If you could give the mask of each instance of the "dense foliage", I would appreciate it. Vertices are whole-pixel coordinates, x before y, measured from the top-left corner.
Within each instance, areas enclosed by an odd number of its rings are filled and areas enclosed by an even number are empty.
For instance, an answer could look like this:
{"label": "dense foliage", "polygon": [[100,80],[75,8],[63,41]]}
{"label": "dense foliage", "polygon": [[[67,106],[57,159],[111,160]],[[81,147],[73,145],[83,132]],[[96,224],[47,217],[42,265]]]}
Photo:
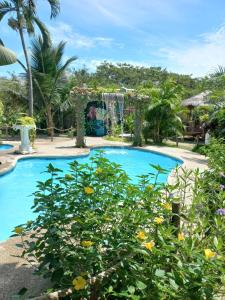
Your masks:
{"label": "dense foliage", "polygon": [[6,78],[0,78],[0,99],[3,105],[3,113],[1,121],[1,125],[3,126],[8,125],[6,126],[11,126],[16,123],[16,121],[21,115],[27,111],[27,106],[28,100],[26,94],[26,86],[23,80],[18,78],[14,76],[8,79]]}
{"label": "dense foliage", "polygon": [[[135,88],[140,93],[150,97],[148,108],[143,110],[143,117],[145,114],[144,135],[146,140],[152,139],[156,142],[161,142],[163,138],[182,135],[183,129],[185,129],[180,122],[187,123],[189,117],[189,112],[184,113],[180,106],[181,101],[187,97],[195,95],[206,90],[211,90],[211,101],[208,106],[198,107],[193,110],[193,118],[194,124],[198,127],[204,126],[205,130],[210,129],[212,134],[218,137],[224,137],[225,124],[224,117],[224,74],[219,74],[206,78],[198,79],[192,78],[187,75],[182,75],[171,73],[163,69],[153,67],[149,68],[141,67],[137,67],[127,64],[120,64],[114,65],[110,63],[106,62],[97,67],[96,72],[92,73],[85,68],[75,71],[62,68],[58,61],[54,61],[54,55],[48,55],[60,45],[53,45],[46,29],[47,38],[42,38],[33,42],[32,66],[34,89],[34,112],[36,121],[39,128],[55,127],[61,130],[71,128],[74,132],[76,110],[74,105],[66,105],[69,101],[70,92],[73,87],[78,87],[84,84],[91,88],[95,88],[100,86],[104,89],[115,91],[123,86],[129,89]],[[5,123],[12,123],[11,118],[16,115],[13,119],[17,119],[18,113],[27,113],[28,103],[26,80],[13,76],[12,79],[0,79],[0,94],[5,108],[3,119],[5,119]],[[126,100],[125,105],[125,131],[132,133],[134,121],[134,104]],[[16,105],[11,105],[10,100],[16,101]],[[44,61],[40,60],[43,56]],[[46,39],[49,41],[46,45]],[[12,116],[9,116],[9,110]],[[15,99],[12,98],[14,94]]]}
{"label": "dense foliage", "polygon": [[180,86],[171,81],[167,81],[159,88],[152,88],[150,91],[150,103],[151,103],[145,113],[145,119],[146,121],[144,126],[143,133],[147,143],[148,138],[152,138],[155,143],[161,143],[164,138],[177,136],[182,134],[183,130],[183,126],[182,121],[179,115],[181,111],[180,105],[182,94],[182,90]]}
{"label": "dense foliage", "polygon": [[[50,177],[44,182],[38,182],[38,189],[35,193],[34,210],[38,215],[36,219],[16,228],[15,232],[22,237],[23,254],[30,263],[38,263],[38,273],[51,278],[54,290],[71,288],[72,299],[194,299],[214,299],[215,296],[225,292],[223,288],[225,282],[224,263],[225,249],[224,245],[225,233],[224,228],[225,208],[225,161],[220,152],[225,150],[221,142],[215,142],[209,150],[209,162],[210,170],[202,174],[183,170],[175,185],[157,185],[158,174],[166,171],[155,165],[157,175],[142,175],[138,184],[133,184],[123,170],[117,165],[108,161],[102,153],[92,159],[92,164],[78,164],[76,161],[70,164],[70,171],[66,174],[50,165],[47,171]],[[181,224],[178,228],[177,216],[172,209],[176,203],[180,204],[180,214]],[[188,200],[192,188],[192,204],[187,206],[184,202]],[[30,239],[25,237],[31,232]]]}

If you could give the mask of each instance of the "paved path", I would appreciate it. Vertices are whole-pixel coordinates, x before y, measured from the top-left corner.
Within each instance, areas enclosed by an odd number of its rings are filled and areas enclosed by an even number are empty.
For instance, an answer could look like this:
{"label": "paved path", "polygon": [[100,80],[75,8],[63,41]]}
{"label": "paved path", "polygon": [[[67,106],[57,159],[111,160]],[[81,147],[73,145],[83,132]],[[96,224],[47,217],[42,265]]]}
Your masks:
{"label": "paved path", "polygon": [[[13,294],[14,294],[24,287],[28,288],[30,292],[30,295],[35,296],[41,293],[39,292],[45,289],[48,284],[49,283],[31,274],[34,271],[28,266],[24,266],[24,261],[16,256],[20,255],[20,249],[14,246],[18,242],[18,238],[12,238],[4,242],[0,243],[0,300],[10,300]],[[82,149],[74,148],[75,140],[64,137],[57,137],[52,143],[48,138],[37,139],[36,144],[37,152],[32,155],[39,156],[66,156],[77,155],[90,152],[88,148]],[[169,147],[147,146],[143,148],[154,151],[156,151],[183,159],[185,168],[192,169],[198,168],[203,171],[207,167],[205,158],[199,154],[191,152],[187,150]],[[17,159],[24,156],[14,154],[14,149],[10,151],[0,151],[0,162],[3,162],[0,166],[0,173],[6,172],[6,171],[15,166]],[[88,137],[86,141],[88,147],[99,146],[116,145],[121,146],[130,144],[118,142],[113,142],[107,141],[101,138],[96,138]],[[17,150],[19,143],[18,141],[9,142],[14,145]]]}

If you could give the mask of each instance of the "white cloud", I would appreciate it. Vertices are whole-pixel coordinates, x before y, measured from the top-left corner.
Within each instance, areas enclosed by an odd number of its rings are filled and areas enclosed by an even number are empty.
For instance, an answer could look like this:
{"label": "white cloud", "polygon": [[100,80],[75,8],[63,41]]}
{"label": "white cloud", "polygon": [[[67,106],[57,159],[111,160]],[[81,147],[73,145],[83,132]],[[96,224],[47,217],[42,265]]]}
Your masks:
{"label": "white cloud", "polygon": [[91,37],[84,35],[78,33],[73,30],[72,26],[63,22],[60,22],[54,27],[50,25],[48,27],[53,37],[53,41],[56,43],[63,41],[67,42],[69,46],[72,46],[77,49],[80,48],[92,48],[98,46],[105,47],[109,47],[113,45],[115,40],[109,37],[95,36],[97,37]]}
{"label": "white cloud", "polygon": [[160,49],[159,54],[167,63],[168,68],[169,68],[180,73],[185,73],[192,74],[196,76],[202,76],[214,71],[215,68],[219,65],[225,65],[225,25],[222,25],[217,31],[213,32],[206,33],[201,35],[198,40],[194,41],[190,41],[184,45],[179,45],[176,47],[165,47]]}

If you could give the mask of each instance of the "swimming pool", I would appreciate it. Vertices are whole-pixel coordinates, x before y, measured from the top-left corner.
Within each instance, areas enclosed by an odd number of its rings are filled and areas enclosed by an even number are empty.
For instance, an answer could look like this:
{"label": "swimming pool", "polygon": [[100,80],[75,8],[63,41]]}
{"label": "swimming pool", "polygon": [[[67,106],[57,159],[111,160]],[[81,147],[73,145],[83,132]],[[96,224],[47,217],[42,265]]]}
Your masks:
{"label": "swimming pool", "polygon": [[[48,174],[42,172],[46,170],[46,166],[50,163],[68,173],[69,168],[68,163],[76,160],[81,163],[85,163],[89,162],[91,156],[95,155],[97,150],[105,150],[105,155],[109,160],[120,164],[130,177],[134,183],[138,181],[137,176],[149,173],[150,172],[157,172],[148,164],[157,164],[170,171],[178,165],[182,164],[182,161],[165,155],[148,151],[117,147],[103,147],[96,149],[92,149],[89,156],[78,157],[44,158],[24,158],[18,161],[16,167],[10,172],[0,177],[0,241],[7,239],[12,233],[12,229],[16,226],[34,218],[31,208],[33,200],[33,196],[30,195],[36,190],[36,182],[39,180],[45,180],[48,176]],[[159,177],[159,182],[166,182],[168,174],[161,174]]]}
{"label": "swimming pool", "polygon": [[0,144],[0,151],[7,150],[13,148],[13,145],[7,144]]}

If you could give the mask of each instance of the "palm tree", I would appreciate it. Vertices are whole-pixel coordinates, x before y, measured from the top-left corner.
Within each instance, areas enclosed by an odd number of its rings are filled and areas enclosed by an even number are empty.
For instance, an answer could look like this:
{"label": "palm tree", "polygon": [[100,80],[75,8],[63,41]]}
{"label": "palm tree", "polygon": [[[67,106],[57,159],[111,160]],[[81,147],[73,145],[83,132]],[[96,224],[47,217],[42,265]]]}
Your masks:
{"label": "palm tree", "polygon": [[3,66],[15,63],[17,61],[16,54],[11,50],[5,47],[1,39],[0,40],[0,66]]}
{"label": "palm tree", "polygon": [[[32,74],[24,35],[26,31],[30,35],[34,34],[35,28],[35,24],[40,27],[41,23],[37,17],[37,8],[35,0],[0,0],[0,22],[6,14],[11,16],[8,20],[8,25],[14,30],[18,31],[21,41],[26,63],[28,86],[29,111],[29,116],[33,116],[33,89]],[[59,12],[60,7],[59,0],[46,0],[50,4],[51,12],[51,18],[56,17]]]}
{"label": "palm tree", "polygon": [[163,139],[169,137],[176,136],[181,134],[183,130],[183,126],[181,118],[178,116],[181,111],[180,105],[181,95],[181,88],[170,81],[166,81],[161,87],[156,89],[152,89],[151,94],[151,103],[148,108],[145,115],[145,121],[143,133],[146,141],[149,137],[152,138],[155,143],[162,143]]}
{"label": "palm tree", "polygon": [[57,45],[53,46],[51,42],[47,47],[42,37],[38,37],[32,41],[31,56],[31,68],[33,77],[34,87],[34,92],[35,102],[38,106],[39,110],[43,109],[46,116],[46,122],[49,129],[48,133],[53,137],[54,129],[54,123],[53,118],[56,111],[56,107],[58,108],[61,103],[60,92],[63,86],[63,81],[66,70],[72,62],[76,60],[76,57],[74,56],[63,62],[63,58],[65,46],[65,42],[61,42]]}

